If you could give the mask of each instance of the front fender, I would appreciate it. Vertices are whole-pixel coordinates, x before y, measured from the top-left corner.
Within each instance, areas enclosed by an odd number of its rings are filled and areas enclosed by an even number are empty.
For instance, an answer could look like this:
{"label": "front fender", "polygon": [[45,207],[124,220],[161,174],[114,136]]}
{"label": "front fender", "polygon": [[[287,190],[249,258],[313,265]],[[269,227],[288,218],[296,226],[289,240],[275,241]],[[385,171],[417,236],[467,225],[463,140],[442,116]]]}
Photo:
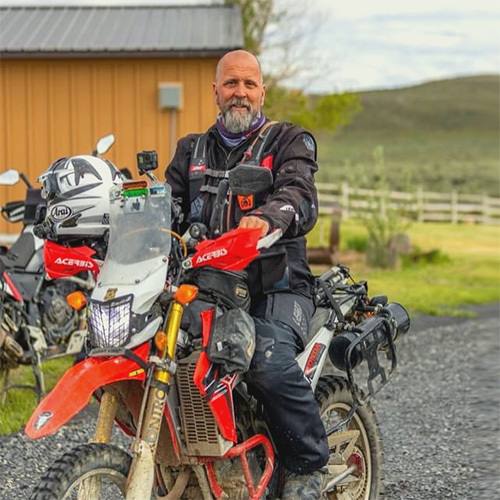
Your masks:
{"label": "front fender", "polygon": [[[54,388],[39,404],[30,418],[25,428],[25,434],[31,439],[36,439],[53,433],[67,422],[87,405],[94,391],[103,386],[122,380],[142,380],[146,377],[144,371],[135,361],[119,356],[109,358],[89,358],[75,365],[65,372]],[[148,356],[149,348],[149,343],[145,343],[134,350],[134,354],[146,361]]]}

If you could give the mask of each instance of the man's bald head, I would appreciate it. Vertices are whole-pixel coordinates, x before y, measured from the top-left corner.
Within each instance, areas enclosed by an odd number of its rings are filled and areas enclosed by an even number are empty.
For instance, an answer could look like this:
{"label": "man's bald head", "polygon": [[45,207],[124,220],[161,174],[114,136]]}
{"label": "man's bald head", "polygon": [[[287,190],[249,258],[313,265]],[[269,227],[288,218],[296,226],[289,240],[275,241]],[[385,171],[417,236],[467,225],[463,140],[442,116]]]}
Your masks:
{"label": "man's bald head", "polygon": [[261,65],[259,59],[253,54],[247,51],[243,50],[235,50],[227,53],[219,60],[216,68],[215,77],[216,84],[220,79],[223,69],[227,65],[248,65],[250,66],[255,65],[260,76],[260,83],[264,82],[263,81]]}

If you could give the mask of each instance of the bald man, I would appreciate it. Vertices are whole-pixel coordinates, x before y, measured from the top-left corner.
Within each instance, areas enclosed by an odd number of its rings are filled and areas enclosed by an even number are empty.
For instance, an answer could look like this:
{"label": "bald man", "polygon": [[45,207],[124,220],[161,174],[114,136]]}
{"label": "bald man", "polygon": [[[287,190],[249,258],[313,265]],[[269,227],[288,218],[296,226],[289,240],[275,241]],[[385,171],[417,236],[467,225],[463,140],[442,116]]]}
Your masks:
{"label": "bald man", "polygon": [[[311,317],[314,311],[313,298],[314,281],[307,263],[305,235],[311,230],[317,219],[317,195],[313,176],[317,170],[315,141],[310,133],[289,123],[270,122],[262,112],[266,92],[259,60],[249,52],[238,50],[223,55],[217,66],[213,90],[215,101],[220,111],[215,124],[202,134],[191,134],[179,141],[174,157],[166,171],[167,180],[186,217],[180,230],[184,231],[193,222],[206,224],[212,237],[237,227],[260,228],[263,236],[275,229],[282,229],[283,237],[279,242],[261,254],[247,269],[251,301],[250,312],[254,320],[256,332],[256,349],[246,378],[250,390],[264,406],[269,426],[280,460],[288,471],[282,500],[320,498],[324,475],[320,469],[328,462],[329,454],[325,432],[311,388],[294,358],[304,347]],[[233,197],[229,200],[222,218],[215,227],[210,227],[218,185],[226,172],[241,163],[267,168],[273,173],[274,184],[267,192],[248,197]]]}

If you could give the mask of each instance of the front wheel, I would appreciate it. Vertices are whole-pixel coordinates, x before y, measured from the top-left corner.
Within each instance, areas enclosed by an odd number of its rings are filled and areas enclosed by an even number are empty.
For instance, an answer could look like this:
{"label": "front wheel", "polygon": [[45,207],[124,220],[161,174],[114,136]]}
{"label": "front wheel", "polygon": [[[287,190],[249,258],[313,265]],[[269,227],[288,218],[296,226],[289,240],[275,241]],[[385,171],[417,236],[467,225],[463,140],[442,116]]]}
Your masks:
{"label": "front wheel", "polygon": [[96,500],[101,499],[112,500],[125,498],[125,488],[127,476],[131,465],[132,457],[122,449],[108,444],[92,443],[79,446],[66,454],[55,462],[49,469],[46,474],[35,488],[30,498],[32,500],[64,500],[68,499],[89,500]]}
{"label": "front wheel", "polygon": [[[375,413],[372,406],[368,403],[357,408],[348,424],[342,426],[339,431],[329,436],[330,458],[328,465],[330,481],[354,462],[358,467],[357,471],[338,483],[326,496],[329,500],[378,500],[383,493],[383,465],[384,459],[381,436]],[[326,429],[330,429],[344,420],[353,406],[354,401],[345,379],[337,376],[329,375],[319,379],[315,394],[320,410],[320,414]]]}

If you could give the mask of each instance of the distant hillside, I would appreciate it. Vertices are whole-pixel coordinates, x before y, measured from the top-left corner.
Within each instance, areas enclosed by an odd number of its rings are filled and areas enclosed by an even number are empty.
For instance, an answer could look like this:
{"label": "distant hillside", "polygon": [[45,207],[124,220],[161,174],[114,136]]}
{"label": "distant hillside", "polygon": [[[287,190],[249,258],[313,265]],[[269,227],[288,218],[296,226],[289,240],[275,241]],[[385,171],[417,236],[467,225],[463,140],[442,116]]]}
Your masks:
{"label": "distant hillside", "polygon": [[437,81],[407,88],[364,92],[360,94],[362,110],[351,123],[335,135],[319,135],[320,179],[332,181],[340,179],[359,184],[372,184],[375,177],[373,170],[373,150],[379,146],[383,147],[387,175],[394,188],[406,189],[410,186],[421,185],[427,190],[471,192],[486,192],[494,196],[500,196],[500,159],[499,154],[500,112],[500,75],[486,75]]}
{"label": "distant hillside", "polygon": [[398,134],[422,130],[449,131],[484,130],[499,131],[500,77],[492,75],[460,78],[431,82],[408,88],[365,92],[360,94],[363,111],[357,115],[352,123],[343,130],[341,135],[347,135],[351,133],[372,133],[374,129],[379,132],[384,131]]}

